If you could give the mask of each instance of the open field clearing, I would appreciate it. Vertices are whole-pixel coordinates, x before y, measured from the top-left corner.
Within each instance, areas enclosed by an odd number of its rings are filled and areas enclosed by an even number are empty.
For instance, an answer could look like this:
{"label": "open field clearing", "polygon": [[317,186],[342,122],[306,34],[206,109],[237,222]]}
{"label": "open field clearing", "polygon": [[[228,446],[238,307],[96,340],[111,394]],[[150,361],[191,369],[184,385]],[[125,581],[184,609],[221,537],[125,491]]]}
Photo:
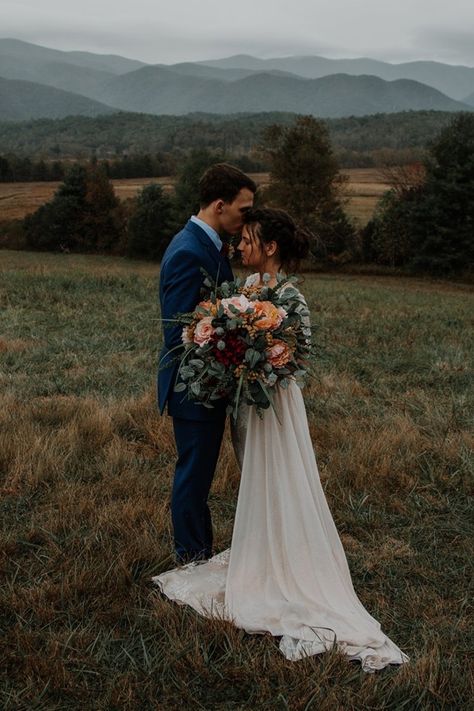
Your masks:
{"label": "open field clearing", "polygon": [[[347,554],[356,592],[387,634],[412,658],[408,665],[369,675],[335,651],[292,664],[281,656],[276,640],[268,636],[250,636],[226,623],[205,620],[159,596],[149,578],[173,566],[169,500],[175,453],[170,422],[155,410],[155,374],[160,337],[159,312],[156,304],[158,265],[115,258],[1,251],[0,256],[0,563],[3,581],[0,590],[0,708],[5,709],[154,711],[253,709],[305,711],[460,710],[471,708],[474,689],[469,657],[474,647],[470,582],[472,559],[473,384],[472,333],[474,297],[471,287],[425,280],[326,274],[306,274],[302,286],[311,310],[317,352],[305,397],[314,446],[325,491]],[[240,475],[227,437],[211,494],[216,550],[229,546]]]}
{"label": "open field clearing", "polygon": [[[26,214],[36,211],[41,204],[50,200],[60,183],[56,182],[27,182],[25,183],[0,183],[0,220],[22,219]],[[347,169],[342,172],[350,177],[346,193],[349,200],[347,211],[362,225],[366,223],[372,215],[378,200],[388,187],[376,169]],[[168,177],[162,178],[143,178],[116,180],[112,181],[117,195],[122,200],[134,197],[140,189],[151,182],[155,182],[164,186],[166,190],[171,190],[173,185],[173,179]],[[268,181],[268,174],[251,174],[258,184],[263,185]]]}

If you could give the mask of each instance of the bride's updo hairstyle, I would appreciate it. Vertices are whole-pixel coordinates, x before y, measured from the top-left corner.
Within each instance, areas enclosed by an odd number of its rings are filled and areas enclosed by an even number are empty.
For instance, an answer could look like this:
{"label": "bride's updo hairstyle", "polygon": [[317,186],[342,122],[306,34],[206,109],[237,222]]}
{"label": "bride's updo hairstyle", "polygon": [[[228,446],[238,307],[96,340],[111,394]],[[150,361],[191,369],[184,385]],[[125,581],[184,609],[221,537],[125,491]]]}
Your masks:
{"label": "bride's updo hairstyle", "polygon": [[262,249],[266,243],[275,241],[278,248],[277,255],[281,263],[282,270],[288,273],[298,270],[301,260],[308,256],[310,244],[310,232],[298,226],[287,212],[281,209],[271,208],[259,208],[246,211],[244,218],[244,223],[247,227],[253,244],[258,243]]}

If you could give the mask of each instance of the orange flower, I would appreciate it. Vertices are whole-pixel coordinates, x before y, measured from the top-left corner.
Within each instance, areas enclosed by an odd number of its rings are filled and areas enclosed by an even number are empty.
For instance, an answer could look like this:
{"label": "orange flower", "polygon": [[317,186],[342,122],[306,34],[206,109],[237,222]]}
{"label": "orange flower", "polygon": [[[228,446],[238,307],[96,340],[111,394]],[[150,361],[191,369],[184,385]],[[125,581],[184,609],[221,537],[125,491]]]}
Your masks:
{"label": "orange flower", "polygon": [[269,301],[256,301],[254,310],[255,315],[254,326],[259,329],[266,330],[274,330],[282,323],[283,319],[286,314],[283,309],[277,307]]}
{"label": "orange flower", "polygon": [[[208,314],[214,317],[217,315],[217,310],[219,303],[219,299],[215,305],[212,301],[208,300],[207,301],[203,301],[198,304],[199,307],[206,310]],[[201,319],[207,317],[206,314],[198,313],[196,318]]]}
{"label": "orange flower", "polygon": [[282,367],[290,361],[292,356],[292,352],[289,346],[285,342],[278,339],[275,339],[271,348],[266,349],[266,352],[268,360],[274,367]]}

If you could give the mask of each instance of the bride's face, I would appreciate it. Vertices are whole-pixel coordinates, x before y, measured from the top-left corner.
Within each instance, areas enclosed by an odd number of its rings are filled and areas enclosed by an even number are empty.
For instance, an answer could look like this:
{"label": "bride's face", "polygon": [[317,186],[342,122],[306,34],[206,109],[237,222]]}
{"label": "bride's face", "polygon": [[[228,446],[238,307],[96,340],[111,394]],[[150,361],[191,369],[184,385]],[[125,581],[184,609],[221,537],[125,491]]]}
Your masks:
{"label": "bride's face", "polygon": [[246,224],[243,228],[242,233],[241,240],[236,249],[241,253],[242,265],[259,271],[263,268],[266,261],[266,255],[260,241],[255,234],[253,234]]}

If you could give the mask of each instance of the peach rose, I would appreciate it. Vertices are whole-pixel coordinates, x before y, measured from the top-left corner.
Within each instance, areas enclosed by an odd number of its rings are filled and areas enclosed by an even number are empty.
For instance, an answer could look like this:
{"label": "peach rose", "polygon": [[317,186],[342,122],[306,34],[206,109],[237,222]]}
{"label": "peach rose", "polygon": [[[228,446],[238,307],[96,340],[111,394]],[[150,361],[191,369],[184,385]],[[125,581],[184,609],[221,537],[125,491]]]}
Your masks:
{"label": "peach rose", "polygon": [[264,330],[274,330],[281,324],[286,314],[285,310],[280,307],[276,307],[270,301],[255,301],[254,305],[256,317],[254,323],[254,327]]}
{"label": "peach rose", "polygon": [[275,339],[272,346],[266,350],[267,357],[269,362],[275,367],[282,367],[290,361],[292,356],[292,352],[288,345],[284,342],[280,340]]}
{"label": "peach rose", "polygon": [[213,317],[203,317],[196,325],[194,333],[194,342],[201,346],[209,342],[214,334],[215,330],[212,325]]}
{"label": "peach rose", "polygon": [[237,315],[228,307],[232,305],[240,313],[244,313],[247,309],[251,308],[253,311],[254,304],[248,300],[244,294],[240,294],[239,296],[235,296],[228,298],[222,299],[221,303],[224,308],[226,315],[231,318]]}

